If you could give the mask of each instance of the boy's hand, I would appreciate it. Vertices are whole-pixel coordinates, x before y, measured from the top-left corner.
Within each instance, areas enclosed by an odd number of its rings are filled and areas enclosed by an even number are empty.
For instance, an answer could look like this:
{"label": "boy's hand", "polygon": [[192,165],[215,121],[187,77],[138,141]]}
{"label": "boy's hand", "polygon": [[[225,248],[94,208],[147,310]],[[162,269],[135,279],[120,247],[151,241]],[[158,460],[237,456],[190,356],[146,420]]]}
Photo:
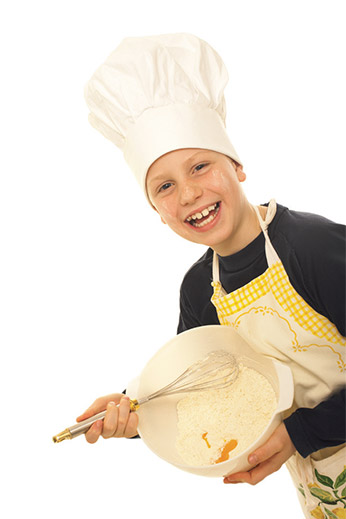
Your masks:
{"label": "boy's hand", "polygon": [[246,472],[239,472],[228,476],[224,479],[224,483],[234,483],[245,482],[254,485],[261,481],[266,477],[276,471],[293,455],[296,450],[289,436],[284,424],[282,422],[278,427],[264,445],[263,445],[250,454],[248,460],[254,467]]}
{"label": "boy's hand", "polygon": [[94,423],[85,434],[86,440],[90,443],[95,443],[101,435],[105,439],[113,437],[125,437],[129,438],[137,435],[138,415],[134,412],[130,412],[130,398],[122,394],[117,393],[98,398],[82,415],[77,418],[77,422],[82,421],[102,411],[107,410],[105,418]]}

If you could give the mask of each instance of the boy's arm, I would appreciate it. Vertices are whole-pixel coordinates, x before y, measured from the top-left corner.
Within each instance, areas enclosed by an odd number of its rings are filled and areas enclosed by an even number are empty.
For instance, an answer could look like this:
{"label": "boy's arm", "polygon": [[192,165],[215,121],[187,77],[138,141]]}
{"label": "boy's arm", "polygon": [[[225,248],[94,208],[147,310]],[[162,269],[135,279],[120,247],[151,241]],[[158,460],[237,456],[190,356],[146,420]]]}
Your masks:
{"label": "boy's arm", "polygon": [[197,327],[202,325],[196,316],[185,292],[182,285],[180,293],[180,308],[179,321],[177,331],[178,334],[190,329]]}
{"label": "boy's arm", "polygon": [[211,265],[204,268],[200,268],[197,273],[191,270],[186,274],[184,279],[180,288],[180,308],[179,321],[177,331],[178,334],[193,328],[206,325],[220,325],[215,307],[211,302],[213,290],[211,286]]}
{"label": "boy's arm", "polygon": [[346,285],[346,267],[345,263],[346,255],[346,227],[341,225],[332,224],[324,230],[319,229],[319,240],[317,240],[317,245],[310,258],[304,264],[304,273],[305,282],[307,282],[307,278],[311,276],[312,284],[310,288],[312,296],[318,303],[318,311],[325,316],[335,325],[342,336],[346,336],[346,328],[345,324],[346,316],[345,307]]}
{"label": "boy's arm", "polygon": [[326,400],[321,403],[313,409],[305,408],[301,408],[294,412],[291,416],[284,420],[285,425],[290,437],[298,452],[304,457],[323,448],[339,445],[346,442],[346,412],[345,401],[346,389],[345,387],[334,393]]}

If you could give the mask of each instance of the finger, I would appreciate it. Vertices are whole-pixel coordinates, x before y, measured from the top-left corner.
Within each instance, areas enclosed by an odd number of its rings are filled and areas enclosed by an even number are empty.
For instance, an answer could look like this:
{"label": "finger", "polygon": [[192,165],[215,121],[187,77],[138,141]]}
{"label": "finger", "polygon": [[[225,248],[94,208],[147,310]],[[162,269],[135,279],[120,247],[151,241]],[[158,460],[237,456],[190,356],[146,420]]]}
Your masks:
{"label": "finger", "polygon": [[255,485],[265,479],[266,477],[275,472],[280,468],[282,464],[277,462],[277,457],[273,455],[273,457],[266,461],[261,463],[250,472],[250,479],[249,483],[252,485]]}
{"label": "finger", "polygon": [[239,472],[228,476],[224,478],[223,482],[227,484],[232,483],[232,484],[243,483],[248,483],[250,478],[249,473],[250,472]]}
{"label": "finger", "polygon": [[224,478],[224,483],[247,483],[251,485],[255,485],[260,482],[264,479],[269,475],[277,471],[281,466],[276,457],[276,455],[268,460],[258,465],[254,468],[246,472],[242,472],[236,473]]}
{"label": "finger", "polygon": [[127,424],[124,433],[125,437],[130,438],[137,435],[138,420],[138,416],[136,412],[131,412],[129,416]]}
{"label": "finger", "polygon": [[115,433],[117,429],[118,421],[118,415],[119,413],[118,408],[115,402],[112,401],[107,404],[107,411],[104,419],[102,435],[104,439],[112,437]]}
{"label": "finger", "polygon": [[98,440],[102,432],[103,422],[102,420],[98,420],[93,424],[85,434],[85,437],[88,443],[93,444]]}
{"label": "finger", "polygon": [[232,474],[226,477],[224,480],[225,483],[247,483],[252,484],[253,479],[257,474],[257,472],[254,472],[256,467],[261,463],[265,462],[268,455],[269,459],[272,455],[272,448],[268,440],[268,442],[249,455],[248,462],[252,465],[252,469],[245,471]]}
{"label": "finger", "polygon": [[255,466],[268,460],[271,458],[281,450],[281,446],[273,440],[271,442],[270,440],[255,451],[249,455],[248,460],[251,465]]}
{"label": "finger", "polygon": [[118,409],[118,421],[117,428],[114,435],[116,437],[123,437],[129,418],[130,412],[130,401],[129,397],[125,396],[120,401]]}
{"label": "finger", "polygon": [[88,418],[100,412],[105,410],[109,401],[114,401],[117,405],[123,395],[117,393],[101,397],[95,400],[91,406],[87,409],[79,416],[77,417],[76,421],[79,422]]}
{"label": "finger", "polygon": [[289,437],[286,428],[282,422],[266,442],[249,455],[248,460],[251,465],[255,466],[267,460],[268,460],[281,451],[282,451],[285,446],[292,443]]}

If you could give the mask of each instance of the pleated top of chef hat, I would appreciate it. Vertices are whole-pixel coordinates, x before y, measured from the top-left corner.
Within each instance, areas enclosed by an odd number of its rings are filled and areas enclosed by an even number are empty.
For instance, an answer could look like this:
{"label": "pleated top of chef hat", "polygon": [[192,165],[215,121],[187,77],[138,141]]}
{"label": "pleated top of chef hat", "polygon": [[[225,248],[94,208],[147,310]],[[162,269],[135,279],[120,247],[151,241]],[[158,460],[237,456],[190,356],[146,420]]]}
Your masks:
{"label": "pleated top of chef hat", "polygon": [[190,34],[180,33],[143,37],[132,37],[124,39],[97,70],[86,86],[85,93],[87,104],[90,110],[89,120],[92,125],[121,149],[126,160],[146,194],[145,182],[147,171],[152,163],[167,152],[183,148],[197,148],[210,149],[224,154],[241,163],[225,131],[225,121],[226,111],[223,91],[228,81],[227,71],[220,57],[208,43]]}

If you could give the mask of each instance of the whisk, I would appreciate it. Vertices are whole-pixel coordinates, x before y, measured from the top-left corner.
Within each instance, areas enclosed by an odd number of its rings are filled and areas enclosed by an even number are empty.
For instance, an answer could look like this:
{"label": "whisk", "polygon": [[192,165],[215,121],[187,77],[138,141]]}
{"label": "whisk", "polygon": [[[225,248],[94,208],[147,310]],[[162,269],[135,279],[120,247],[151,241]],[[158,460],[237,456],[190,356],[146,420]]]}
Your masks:
{"label": "whisk", "polygon": [[[206,357],[190,366],[177,378],[167,385],[155,392],[147,396],[137,399],[130,400],[130,407],[131,411],[136,411],[139,407],[153,399],[180,393],[220,389],[227,387],[235,381],[239,372],[239,367],[235,356],[228,352],[223,350],[217,350],[209,353]],[[67,439],[72,439],[86,432],[95,421],[105,418],[106,411],[103,411],[91,417],[66,429],[52,438],[55,444]]]}

